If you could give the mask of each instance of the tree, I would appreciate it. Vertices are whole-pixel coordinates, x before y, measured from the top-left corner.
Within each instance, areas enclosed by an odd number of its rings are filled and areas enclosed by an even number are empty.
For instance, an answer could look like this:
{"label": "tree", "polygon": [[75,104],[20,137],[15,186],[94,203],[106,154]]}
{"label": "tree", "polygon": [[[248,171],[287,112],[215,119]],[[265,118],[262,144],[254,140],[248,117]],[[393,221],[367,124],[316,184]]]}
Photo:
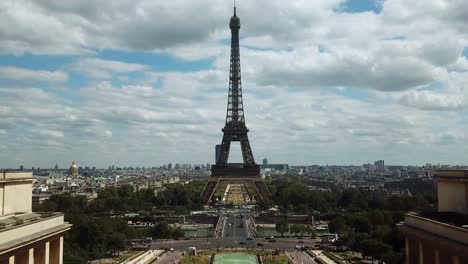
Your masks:
{"label": "tree", "polygon": [[329,222],[329,231],[332,233],[336,233],[343,234],[348,228],[346,224],[346,222],[343,216],[338,216]]}
{"label": "tree", "polygon": [[362,241],[362,251],[363,255],[372,257],[372,258],[376,259],[381,260],[386,256],[390,255],[391,251],[392,251],[390,246],[380,241],[373,239],[367,239]]}
{"label": "tree", "polygon": [[107,245],[110,250],[111,248],[112,255],[117,254],[117,256],[119,255],[121,250],[125,249],[125,237],[123,234],[119,233],[112,233],[112,234],[108,236],[108,241]]}
{"label": "tree", "polygon": [[304,232],[305,232],[310,236],[313,238],[314,238],[316,237],[316,233],[315,229],[310,226],[305,226],[305,228]]}
{"label": "tree", "polygon": [[185,232],[179,227],[178,227],[174,229],[172,233],[172,238],[177,240],[184,237],[185,236]]}
{"label": "tree", "polygon": [[157,224],[156,224],[154,228],[153,229],[152,236],[155,238],[168,238],[172,237],[173,232],[173,228],[166,222],[161,222]]}
{"label": "tree", "polygon": [[306,226],[302,224],[294,224],[292,225],[291,225],[290,229],[291,233],[295,234],[296,236],[299,232],[302,235],[306,230]]}
{"label": "tree", "polygon": [[297,235],[300,231],[301,228],[300,227],[298,224],[292,224],[290,227],[290,232],[295,235]]}
{"label": "tree", "polygon": [[289,224],[287,220],[282,220],[278,222],[277,222],[275,226],[275,230],[283,236],[284,234],[285,233],[289,231]]}

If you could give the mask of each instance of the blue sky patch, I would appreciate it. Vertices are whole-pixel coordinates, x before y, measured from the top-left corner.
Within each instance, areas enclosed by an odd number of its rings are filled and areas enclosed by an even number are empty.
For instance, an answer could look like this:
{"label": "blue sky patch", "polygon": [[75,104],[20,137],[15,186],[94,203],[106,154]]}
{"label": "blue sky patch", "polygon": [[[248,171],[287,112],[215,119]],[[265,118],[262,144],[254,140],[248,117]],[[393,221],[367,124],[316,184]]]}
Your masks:
{"label": "blue sky patch", "polygon": [[349,87],[345,87],[342,89],[335,89],[325,88],[324,91],[331,91],[337,94],[339,94],[349,98],[360,100],[365,100],[369,98],[369,96],[368,92],[362,89],[358,89]]}
{"label": "blue sky patch", "polygon": [[26,54],[21,56],[7,55],[0,55],[0,66],[11,66],[25,68],[33,70],[42,70],[55,71],[59,69],[64,65],[72,63],[75,60],[76,56],[60,56],[36,55]]}
{"label": "blue sky patch", "polygon": [[353,13],[365,12],[372,11],[378,14],[381,10],[381,0],[348,0],[348,1],[344,3],[341,7],[344,12]]}

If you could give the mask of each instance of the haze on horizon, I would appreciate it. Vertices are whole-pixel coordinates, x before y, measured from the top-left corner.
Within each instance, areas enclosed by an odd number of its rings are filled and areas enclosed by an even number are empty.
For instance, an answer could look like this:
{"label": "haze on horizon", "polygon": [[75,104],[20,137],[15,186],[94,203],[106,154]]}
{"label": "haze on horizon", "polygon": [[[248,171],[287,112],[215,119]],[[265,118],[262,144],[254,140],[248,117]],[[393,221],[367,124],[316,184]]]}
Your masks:
{"label": "haze on horizon", "polygon": [[[225,117],[229,68],[229,20],[232,15],[232,1],[205,0],[189,1],[114,0],[110,1],[70,0],[5,0],[0,2],[0,113],[0,167],[52,167],[56,163],[65,168],[75,159],[80,166],[153,166],[168,163],[214,163],[214,145],[220,143]],[[307,164],[361,164],[383,159],[388,164],[467,164],[468,143],[468,5],[462,0],[311,0],[241,1],[237,3],[237,13],[241,21],[241,62],[246,121],[251,145],[258,164],[264,156],[274,163]]]}

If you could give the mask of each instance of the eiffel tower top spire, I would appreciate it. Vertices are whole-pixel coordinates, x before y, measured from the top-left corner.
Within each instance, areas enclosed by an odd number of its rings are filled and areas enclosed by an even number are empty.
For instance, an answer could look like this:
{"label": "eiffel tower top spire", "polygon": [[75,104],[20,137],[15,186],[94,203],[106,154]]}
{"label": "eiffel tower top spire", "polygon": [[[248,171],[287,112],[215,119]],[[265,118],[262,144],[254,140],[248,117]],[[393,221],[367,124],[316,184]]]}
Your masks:
{"label": "eiffel tower top spire", "polygon": [[235,1],[234,3],[234,12],[232,18],[231,16],[230,26],[231,30],[237,29],[238,31],[240,28],[240,20],[238,16],[237,18],[236,8]]}
{"label": "eiffel tower top spire", "polygon": [[229,25],[231,30],[231,45],[230,64],[229,87],[228,101],[226,119],[226,128],[230,128],[245,129],[245,120],[244,115],[242,94],[241,75],[239,40],[240,20],[236,13],[236,6],[234,6],[234,15],[231,17]]}
{"label": "eiffel tower top spire", "polygon": [[234,0],[234,16],[236,16],[236,0]]}

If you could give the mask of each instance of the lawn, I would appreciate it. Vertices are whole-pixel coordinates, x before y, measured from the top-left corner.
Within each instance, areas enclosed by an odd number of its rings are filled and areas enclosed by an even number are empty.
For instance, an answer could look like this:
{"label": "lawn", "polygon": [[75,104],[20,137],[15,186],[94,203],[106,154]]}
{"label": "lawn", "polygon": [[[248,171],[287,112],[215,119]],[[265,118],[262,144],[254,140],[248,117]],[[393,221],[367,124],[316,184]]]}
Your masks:
{"label": "lawn", "polygon": [[186,256],[182,258],[180,263],[183,264],[209,264],[211,255],[200,255],[198,256]]}
{"label": "lawn", "polygon": [[261,257],[263,258],[263,264],[288,264],[288,259],[286,255],[282,254],[277,256],[271,255]]}

